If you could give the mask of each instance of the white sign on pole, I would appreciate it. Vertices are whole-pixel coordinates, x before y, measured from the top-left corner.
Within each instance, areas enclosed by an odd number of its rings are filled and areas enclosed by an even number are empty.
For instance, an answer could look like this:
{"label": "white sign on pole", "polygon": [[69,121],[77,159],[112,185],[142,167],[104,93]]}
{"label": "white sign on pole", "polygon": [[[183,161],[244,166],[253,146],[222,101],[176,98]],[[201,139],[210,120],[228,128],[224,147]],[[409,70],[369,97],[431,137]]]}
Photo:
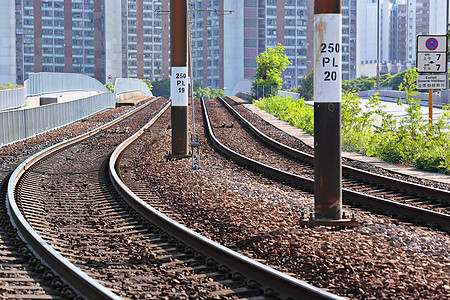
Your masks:
{"label": "white sign on pole", "polygon": [[171,102],[172,106],[188,106],[188,71],[187,67],[172,67],[171,72]]}
{"label": "white sign on pole", "polygon": [[446,61],[447,57],[445,53],[418,53],[417,56],[417,66],[420,71],[425,72],[431,72],[436,73],[445,72],[446,68]]}
{"label": "white sign on pole", "polygon": [[342,82],[341,69],[341,34],[342,26],[341,24],[342,14],[319,14],[314,16],[314,30],[315,34],[314,47],[314,102],[341,102],[341,86]]}
{"label": "white sign on pole", "polygon": [[444,35],[417,35],[417,55],[416,60],[417,64],[418,72],[427,73],[443,73],[447,72],[447,37]]}
{"label": "white sign on pole", "polygon": [[417,38],[417,51],[420,52],[446,52],[447,48],[447,37],[444,35],[418,35]]}
{"label": "white sign on pole", "polygon": [[423,74],[419,74],[416,80],[417,88],[417,89],[426,90],[432,89],[434,90],[447,89],[447,84],[446,74],[437,74],[431,75]]}

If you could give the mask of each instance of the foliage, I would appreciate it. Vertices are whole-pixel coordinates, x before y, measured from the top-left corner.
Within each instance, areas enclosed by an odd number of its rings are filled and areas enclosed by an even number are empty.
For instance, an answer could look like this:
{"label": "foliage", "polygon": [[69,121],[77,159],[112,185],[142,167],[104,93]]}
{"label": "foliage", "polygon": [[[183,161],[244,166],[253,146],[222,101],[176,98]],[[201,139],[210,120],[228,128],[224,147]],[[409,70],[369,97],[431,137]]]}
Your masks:
{"label": "foliage", "polygon": [[[282,79],[281,74],[286,68],[290,63],[287,57],[284,53],[284,45],[279,44],[274,48],[269,47],[266,51],[259,54],[256,59],[257,65],[256,72],[254,80],[252,84],[252,93],[255,98],[257,97],[257,86],[277,86],[279,90],[282,86]],[[266,89],[268,91],[272,89]]]}
{"label": "foliage", "polygon": [[358,92],[361,91],[370,90],[371,88],[376,86],[376,78],[372,77],[365,76],[361,76],[361,77],[349,81],[343,80],[342,83],[342,89],[345,91],[354,91]]}
{"label": "foliage", "polygon": [[[447,41],[449,45],[450,43],[450,23],[448,24],[447,25]],[[448,49],[447,52],[447,61],[450,61],[450,47],[448,44],[447,49]]]}
{"label": "foliage", "polygon": [[[351,91],[356,92],[369,90],[374,87],[376,87],[376,76],[372,77],[362,76],[350,81],[344,80],[342,82],[342,88],[344,92]],[[396,74],[393,76],[389,74],[384,74],[380,76],[380,87],[391,87],[395,90],[398,90],[401,83],[407,71],[403,71],[403,72]]]}
{"label": "foliage", "polygon": [[205,98],[206,99],[214,99],[218,97],[225,97],[225,94],[223,90],[219,89],[212,89],[208,87],[204,88],[200,86],[197,90],[194,91],[194,97],[200,98],[201,97]]}
{"label": "foliage", "polygon": [[390,86],[395,90],[399,90],[399,87],[401,83],[402,83],[407,72],[411,70],[405,70],[405,71],[395,74],[390,81],[388,86]]}
{"label": "foliage", "polygon": [[114,85],[112,83],[108,83],[104,85],[111,93],[114,93]]}
{"label": "foliage", "polygon": [[170,81],[169,77],[158,81],[154,81],[151,83],[153,87],[152,94],[157,97],[162,97],[166,99],[169,99],[170,97]]}
{"label": "foliage", "polygon": [[[444,106],[442,116],[431,126],[425,118],[421,115],[420,110],[419,100],[415,98],[417,94],[415,81],[418,74],[415,69],[405,71],[402,81],[399,85],[399,89],[405,91],[406,95],[405,104],[398,100],[398,105],[405,106],[406,115],[396,118],[385,112],[385,106],[380,100],[377,92],[363,106],[361,99],[352,91],[343,92],[342,101],[342,142],[343,150],[360,152],[369,156],[375,156],[385,161],[407,165],[430,171],[440,172],[450,174],[450,122],[450,105]],[[257,106],[307,132],[313,135],[313,109],[305,106],[303,100],[299,101],[278,97],[270,97],[254,102]]]}
{"label": "foliage", "polygon": [[314,76],[313,69],[311,69],[311,70],[307,75],[303,76],[300,86],[299,86],[297,91],[300,95],[302,97],[307,101],[311,101],[313,100],[314,82]]}
{"label": "foliage", "polygon": [[22,88],[23,86],[11,83],[12,82],[8,82],[8,83],[5,84],[7,85],[4,85],[0,83],[0,90],[15,89]]}
{"label": "foliage", "polygon": [[[108,83],[104,85],[111,93],[114,93],[114,85],[112,83]],[[153,87],[151,83],[150,84],[150,80],[146,79],[141,79],[149,88],[151,91],[153,88]]]}
{"label": "foliage", "polygon": [[292,125],[297,127],[310,134],[313,134],[314,130],[313,124],[314,118],[313,107],[306,105],[304,99],[296,100],[289,97],[271,96],[273,97],[263,98],[259,100],[255,100],[254,103],[256,106],[272,114],[280,119],[285,121]]}
{"label": "foliage", "polygon": [[366,142],[359,146],[355,146],[348,139],[344,139],[346,144],[352,144],[356,150],[371,156],[375,156],[386,161],[407,165],[430,171],[436,171],[450,174],[450,155],[447,150],[450,143],[450,138],[448,121],[450,120],[450,114],[447,106],[444,110],[444,112],[434,126],[429,125],[420,112],[420,101],[414,97],[417,95],[416,86],[416,79],[418,74],[415,69],[405,71],[403,79],[399,86],[399,90],[405,91],[406,95],[406,102],[404,105],[400,100],[396,103],[405,107],[406,115],[396,119],[380,110],[375,114],[382,117],[381,125],[377,131],[372,130],[366,133]]}
{"label": "foliage", "polygon": [[194,80],[194,91],[196,91],[201,88],[203,88],[203,86],[202,81],[198,80]]}
{"label": "foliage", "polygon": [[140,79],[148,86],[149,90],[152,90],[153,89],[153,85],[152,85],[150,80],[146,79]]}

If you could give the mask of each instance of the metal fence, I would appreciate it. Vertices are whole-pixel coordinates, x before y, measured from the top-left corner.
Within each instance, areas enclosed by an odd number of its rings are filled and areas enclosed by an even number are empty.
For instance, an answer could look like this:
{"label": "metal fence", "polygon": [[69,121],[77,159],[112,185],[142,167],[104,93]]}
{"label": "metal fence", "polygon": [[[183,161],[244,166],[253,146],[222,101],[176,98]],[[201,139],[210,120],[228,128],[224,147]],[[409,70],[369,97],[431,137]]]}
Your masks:
{"label": "metal fence", "polygon": [[32,95],[34,96],[48,93],[78,91],[95,91],[108,92],[107,88],[99,81],[91,77],[82,74],[68,73],[50,73],[42,72],[40,73],[35,73],[29,74],[29,79],[25,81],[26,95],[28,96]]}
{"label": "metal fence", "polygon": [[301,98],[300,94],[292,92],[280,91],[282,90],[278,91],[278,95],[282,97],[289,97],[295,100],[299,100]]}
{"label": "metal fence", "polygon": [[258,99],[273,96],[278,94],[278,86],[276,85],[257,85],[256,92],[256,99]]}
{"label": "metal fence", "polygon": [[25,91],[26,93],[25,88],[20,88],[16,89],[0,90],[0,110],[4,110],[9,109],[20,107],[25,105],[25,98],[26,96]]}
{"label": "metal fence", "polygon": [[0,146],[31,137],[49,130],[57,128],[86,117],[103,109],[115,106],[115,99],[114,94],[108,92],[86,98],[68,102],[47,105],[29,109],[7,111],[0,114]]}
{"label": "metal fence", "polygon": [[125,93],[137,91],[141,91],[142,92],[148,96],[153,96],[153,95],[148,86],[142,80],[134,78],[117,78],[115,82],[114,89],[115,95],[116,93],[116,99],[118,95]]}

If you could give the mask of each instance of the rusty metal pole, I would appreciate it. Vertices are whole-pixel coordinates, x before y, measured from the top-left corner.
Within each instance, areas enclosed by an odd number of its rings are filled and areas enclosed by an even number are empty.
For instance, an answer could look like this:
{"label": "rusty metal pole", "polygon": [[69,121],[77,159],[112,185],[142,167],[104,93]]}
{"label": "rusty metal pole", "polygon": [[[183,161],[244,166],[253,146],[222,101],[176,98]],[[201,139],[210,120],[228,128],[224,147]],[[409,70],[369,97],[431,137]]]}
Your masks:
{"label": "rusty metal pole", "polygon": [[188,156],[188,112],[187,108],[188,104],[188,70],[187,66],[188,54],[188,38],[187,33],[188,23],[188,5],[187,0],[170,0],[170,48],[171,52],[170,56],[171,70],[171,116],[172,138],[172,152],[169,156],[172,158],[181,158]]}
{"label": "rusty metal pole", "polygon": [[316,220],[340,220],[342,216],[342,193],[341,148],[341,53],[342,27],[342,13],[340,0],[315,0],[314,15],[314,141],[314,162],[315,176],[314,191],[315,203],[314,208]]}
{"label": "rusty metal pole", "polygon": [[429,123],[432,127],[433,123],[433,89],[429,89]]}

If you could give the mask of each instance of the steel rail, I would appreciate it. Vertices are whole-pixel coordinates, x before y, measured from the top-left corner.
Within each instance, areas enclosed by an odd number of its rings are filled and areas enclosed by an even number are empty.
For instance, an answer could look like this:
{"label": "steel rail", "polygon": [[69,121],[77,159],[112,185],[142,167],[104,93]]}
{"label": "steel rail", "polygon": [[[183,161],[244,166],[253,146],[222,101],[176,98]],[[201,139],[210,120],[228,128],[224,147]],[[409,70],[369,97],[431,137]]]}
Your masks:
{"label": "steel rail", "polygon": [[[294,298],[307,299],[343,299],[343,298],[308,284],[253,260],[221,245],[187,228],[171,219],[146,203],[130,190],[122,181],[117,173],[115,166],[118,158],[123,150],[143,133],[145,129],[143,129],[118,146],[116,150],[112,153],[109,163],[109,170],[111,181],[120,194],[127,202],[131,206],[142,216],[154,224],[162,228],[172,235],[181,240],[205,254],[212,257],[218,261],[260,282]],[[153,120],[145,126],[148,128]]]}
{"label": "steel rail", "polygon": [[30,247],[34,254],[38,257],[54,271],[67,283],[79,293],[88,299],[122,299],[83,272],[56,251],[41,238],[25,219],[18,206],[15,196],[15,189],[21,178],[29,168],[46,157],[69,146],[88,138],[104,129],[112,126],[149,105],[160,98],[155,98],[145,104],[125,114],[114,120],[86,133],[68,140],[61,142],[43,150],[30,157],[23,162],[15,169],[8,182],[7,197],[8,213],[14,226],[18,229],[19,234]]}
{"label": "steel rail", "polygon": [[[344,175],[351,176],[378,183],[401,190],[412,192],[434,198],[448,200],[450,199],[450,191],[430,187],[385,176],[359,169],[349,166],[343,165],[342,170]],[[263,133],[241,115],[230,105],[222,98],[218,98],[225,106],[232,113],[253,133],[265,144],[290,157],[313,164],[314,162],[314,155],[303,152],[285,145],[269,137]]]}
{"label": "steel rail", "polygon": [[[437,227],[445,231],[450,231],[450,215],[429,210],[368,195],[342,188],[343,199],[355,203],[360,203],[367,207],[378,208],[394,216],[402,217],[406,220],[415,219],[418,223],[427,225],[433,227]],[[208,136],[213,146],[219,151],[241,164],[248,166],[249,168],[271,177],[275,177],[279,180],[309,191],[314,191],[314,180],[280,170],[270,166],[261,163],[244,156],[226,147],[216,139],[208,120],[207,126],[208,132]],[[236,116],[241,120],[254,132],[269,145],[280,145],[281,151],[291,156],[298,154],[303,160],[309,155],[281,144],[263,134],[236,112]],[[369,173],[374,178],[383,177],[383,176],[372,174],[363,170],[360,174],[365,174]],[[413,190],[407,184],[407,182],[403,182],[404,190]],[[202,101],[202,108],[206,111],[206,107]],[[226,107],[234,111],[228,103]],[[442,191],[445,196],[446,191]],[[354,168],[350,169],[360,171]],[[420,186],[415,183],[414,186]],[[441,191],[437,189],[431,189],[434,190]],[[449,199],[448,197],[443,199]]]}

